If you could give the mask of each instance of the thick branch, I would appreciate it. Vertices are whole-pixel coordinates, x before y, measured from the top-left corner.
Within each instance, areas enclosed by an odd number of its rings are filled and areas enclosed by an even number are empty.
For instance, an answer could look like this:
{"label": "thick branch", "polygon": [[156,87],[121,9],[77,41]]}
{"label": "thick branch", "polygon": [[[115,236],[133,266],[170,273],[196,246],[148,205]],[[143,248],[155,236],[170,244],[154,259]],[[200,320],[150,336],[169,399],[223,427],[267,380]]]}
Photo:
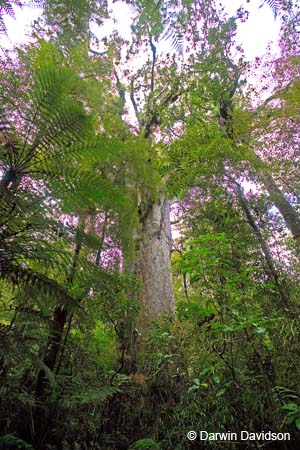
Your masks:
{"label": "thick branch", "polygon": [[289,303],[289,296],[288,292],[282,284],[280,280],[280,277],[274,264],[268,245],[263,236],[253,217],[242,189],[239,183],[231,178],[231,182],[236,186],[238,198],[243,211],[247,219],[248,223],[252,229],[258,240],[266,262],[272,276],[275,284],[285,305]]}
{"label": "thick branch", "polygon": [[[158,126],[161,124],[161,120],[159,115],[156,110],[154,110],[150,112],[150,116],[148,121],[145,126],[144,131],[144,136],[145,138],[149,138],[151,134],[153,126]],[[175,103],[178,98],[179,98],[183,91],[173,92],[171,91],[162,101],[160,104],[160,107],[165,107],[165,108],[174,103]]]}
{"label": "thick branch", "polygon": [[138,121],[139,115],[139,111],[135,100],[134,91],[134,80],[132,77],[130,85],[130,97],[135,113],[137,119]]}
{"label": "thick branch", "polygon": [[152,54],[152,62],[151,73],[151,77],[150,88],[152,94],[154,90],[154,75],[156,59],[156,48],[154,44],[153,43],[151,35],[149,39],[150,43],[150,46]]}
{"label": "thick branch", "polygon": [[121,118],[124,112],[125,103],[126,103],[125,93],[125,89],[120,80],[117,73],[116,69],[114,69],[114,73],[116,80],[116,85],[118,90],[120,101],[120,112],[119,114]]}
{"label": "thick branch", "polygon": [[[249,159],[256,170],[260,179],[263,183],[272,200],[280,212],[284,220],[287,227],[290,231],[293,237],[299,242],[300,240],[300,218],[298,214],[285,197],[277,185],[265,164],[259,157],[252,148],[248,144]],[[232,97],[236,91],[239,73],[238,69],[236,69],[235,81],[229,93],[229,100],[225,100],[220,103],[220,117],[222,121],[221,125],[224,129],[228,137],[235,143],[235,139],[233,131],[232,116]]]}

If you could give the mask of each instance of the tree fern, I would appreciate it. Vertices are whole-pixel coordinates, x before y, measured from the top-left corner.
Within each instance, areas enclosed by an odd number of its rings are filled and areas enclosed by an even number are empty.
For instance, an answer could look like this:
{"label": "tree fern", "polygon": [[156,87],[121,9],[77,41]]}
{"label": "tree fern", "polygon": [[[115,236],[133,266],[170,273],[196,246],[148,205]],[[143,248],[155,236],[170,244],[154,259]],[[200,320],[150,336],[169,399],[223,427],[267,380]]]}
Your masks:
{"label": "tree fern", "polygon": [[[0,0],[0,33],[4,33],[7,31],[4,19],[4,15],[7,15],[15,19],[14,6],[22,8],[24,4],[24,2],[17,0],[8,1],[6,0]],[[33,6],[38,5],[36,6],[41,6],[43,2],[43,0],[32,0],[31,2],[27,2],[27,5]]]}
{"label": "tree fern", "polygon": [[[73,69],[54,64],[53,57],[45,58],[44,65],[39,61],[33,65],[33,71],[28,71],[29,87],[16,97],[14,89],[7,91],[2,115],[5,123],[5,138],[2,142],[0,159],[4,175],[2,179],[2,197],[0,203],[0,276],[12,283],[22,287],[32,287],[47,297],[52,297],[57,304],[71,312],[79,302],[62,286],[66,281],[66,271],[70,264],[72,241],[63,238],[61,244],[54,231],[60,226],[51,217],[51,208],[47,207],[50,198],[55,199],[61,211],[78,214],[89,209],[94,210],[100,207],[113,208],[124,203],[124,196],[119,188],[115,186],[111,178],[103,175],[107,161],[111,159],[124,148],[124,144],[104,134],[95,132],[95,121],[92,115],[86,112],[85,103],[81,101],[84,82]],[[56,282],[47,272],[56,273],[55,264],[56,260],[62,267]],[[41,180],[43,184],[34,192],[34,180]],[[83,295],[87,287],[84,282],[85,288],[80,290]],[[83,238],[82,246],[88,242]],[[64,244],[65,249],[59,249]],[[81,264],[85,264],[84,257]]]}
{"label": "tree fern", "polygon": [[13,18],[15,18],[15,12],[14,14],[13,4],[20,7],[22,6],[21,2],[17,0],[13,2],[5,0],[0,0],[0,33],[6,32],[6,27],[4,19],[4,14],[8,15]]}
{"label": "tree fern", "polygon": [[57,303],[63,306],[67,306],[69,310],[70,309],[78,308],[79,305],[78,300],[73,297],[60,285],[54,280],[43,275],[26,268],[14,265],[10,265],[6,264],[4,267],[0,267],[0,276],[15,285],[22,286],[33,286],[39,290],[42,294],[46,295],[50,295],[55,298]]}
{"label": "tree fern", "polygon": [[101,404],[113,395],[120,392],[119,388],[113,386],[99,387],[98,388],[92,387],[86,387],[81,379],[79,380],[78,385],[73,380],[70,387],[65,387],[64,394],[62,398],[63,403],[67,406],[84,405],[84,404],[93,405]]}
{"label": "tree fern", "polygon": [[89,148],[89,140],[92,136],[93,130],[93,125],[91,116],[85,112],[83,105],[72,97],[80,87],[80,80],[72,69],[60,67],[56,67],[52,64],[46,64],[44,68],[36,70],[31,81],[31,85],[28,91],[24,93],[24,99],[12,99],[5,105],[4,112],[6,116],[6,122],[11,125],[11,133],[4,151],[1,156],[2,163],[6,168],[6,172],[14,172],[16,177],[30,174],[32,166],[38,164],[39,167],[50,158],[57,157],[61,160],[68,153]]}
{"label": "tree fern", "polygon": [[82,206],[86,207],[90,205],[120,202],[120,192],[107,177],[103,176],[102,166],[124,149],[124,144],[103,134],[95,134],[93,117],[85,111],[84,105],[75,98],[76,92],[80,92],[83,82],[72,69],[65,67],[57,67],[50,61],[46,61],[44,67],[35,70],[28,92],[24,92],[24,98],[7,101],[4,107],[3,115],[5,119],[6,129],[5,139],[0,156],[0,160],[4,175],[2,179],[2,186],[7,189],[15,189],[25,177],[43,180],[52,192],[53,197],[62,198],[68,212],[73,212]]}
{"label": "tree fern", "polygon": [[263,4],[259,7],[261,7],[265,4],[269,6],[272,10],[275,18],[276,18],[280,9],[281,4],[281,0],[264,0]]}
{"label": "tree fern", "polygon": [[161,40],[165,40],[170,43],[173,50],[183,56],[184,44],[184,32],[181,26],[178,21],[177,13],[172,13],[167,19],[164,31],[161,37]]}
{"label": "tree fern", "polygon": [[[11,138],[6,148],[2,153],[1,157],[5,172],[2,182],[8,187],[15,187],[18,179],[20,183],[23,176],[31,174],[31,166],[33,166],[38,162],[47,161],[49,157],[59,153],[61,158],[63,158],[65,149],[72,145],[72,141],[79,138],[83,141],[84,137],[86,124],[86,116],[83,109],[78,104],[70,102],[70,98],[62,99],[48,97],[46,91],[44,101],[40,100],[40,104],[32,104],[23,111],[15,111],[14,117],[17,115],[19,122],[22,121],[21,128],[15,130],[11,127],[15,138]],[[6,113],[9,115],[10,111]]]}

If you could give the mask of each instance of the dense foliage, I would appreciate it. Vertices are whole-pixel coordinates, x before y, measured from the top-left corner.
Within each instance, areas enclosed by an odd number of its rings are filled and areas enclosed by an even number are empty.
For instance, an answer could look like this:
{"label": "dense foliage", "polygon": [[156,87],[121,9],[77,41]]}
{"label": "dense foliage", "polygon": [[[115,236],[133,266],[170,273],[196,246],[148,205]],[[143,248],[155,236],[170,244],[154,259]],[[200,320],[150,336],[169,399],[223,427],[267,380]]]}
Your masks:
{"label": "dense foliage", "polygon": [[[94,31],[96,23],[105,35],[115,2],[49,0],[31,3],[43,8],[43,15],[32,26],[31,42],[1,53],[0,206],[0,448],[46,450],[157,450],[210,448],[218,450],[227,445],[233,449],[297,449],[300,441],[299,264],[300,249],[299,108],[299,7],[291,2],[266,1],[281,24],[280,55],[257,58],[254,63],[247,62],[235,39],[238,24],[247,20],[247,11],[241,6],[234,17],[227,17],[223,8],[208,0],[167,1],[135,0],[126,2],[131,19],[131,35],[126,39],[116,30],[100,39]],[[152,244],[168,249],[168,200],[172,200],[173,241],[170,249],[176,313],[157,298],[145,282],[147,269],[141,260]],[[231,442],[187,440],[188,430],[212,432],[258,432],[290,433],[291,440],[266,442],[258,439]],[[0,1],[0,31],[6,31],[3,13],[11,15],[22,2]],[[168,269],[156,254],[151,269],[159,282]],[[251,71],[256,74],[252,87],[246,79]],[[141,293],[146,291],[149,304],[145,305]],[[168,52],[159,49],[163,39]]]}

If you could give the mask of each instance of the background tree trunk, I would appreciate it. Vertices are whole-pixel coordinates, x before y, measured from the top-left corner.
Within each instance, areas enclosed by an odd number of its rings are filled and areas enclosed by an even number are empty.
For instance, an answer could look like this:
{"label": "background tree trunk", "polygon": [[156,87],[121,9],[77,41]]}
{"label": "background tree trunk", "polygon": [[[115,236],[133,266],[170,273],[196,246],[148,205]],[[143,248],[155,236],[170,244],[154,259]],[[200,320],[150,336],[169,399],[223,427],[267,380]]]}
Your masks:
{"label": "background tree trunk", "polygon": [[300,218],[298,214],[285,197],[270,174],[263,168],[261,168],[258,173],[260,178],[269,194],[271,199],[280,212],[285,222],[286,226],[289,230],[296,241],[300,244]]}
{"label": "background tree trunk", "polygon": [[237,182],[233,180],[233,182],[237,189],[238,198],[243,211],[246,217],[249,224],[257,238],[259,243],[266,262],[275,284],[278,290],[284,305],[287,306],[290,300],[289,293],[285,285],[284,280],[280,280],[280,275],[277,270],[274,263],[269,247],[262,234],[253,217],[249,206],[247,200],[244,195],[243,191],[241,187]]}

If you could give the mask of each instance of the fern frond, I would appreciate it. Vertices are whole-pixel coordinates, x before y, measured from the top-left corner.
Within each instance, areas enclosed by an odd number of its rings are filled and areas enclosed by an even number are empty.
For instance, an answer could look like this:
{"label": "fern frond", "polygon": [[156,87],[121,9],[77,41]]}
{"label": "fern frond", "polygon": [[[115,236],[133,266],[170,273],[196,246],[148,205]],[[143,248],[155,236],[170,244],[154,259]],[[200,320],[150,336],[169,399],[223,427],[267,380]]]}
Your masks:
{"label": "fern frond", "polygon": [[30,450],[34,450],[34,448],[30,444],[23,440],[11,434],[5,434],[7,435],[0,436],[0,445],[1,443],[8,446],[12,445],[20,449]]}
{"label": "fern frond", "polygon": [[168,18],[166,25],[166,26],[162,35],[161,40],[165,40],[165,41],[169,42],[173,50],[183,56],[184,44],[184,35],[183,31],[177,21],[175,16],[175,18]]}
{"label": "fern frond", "polygon": [[30,174],[39,169],[55,173],[58,168],[60,174],[62,165],[61,160],[63,155],[64,161],[68,163],[63,165],[70,171],[71,167],[79,164],[86,169],[90,169],[95,172],[95,165],[100,165],[108,161],[114,156],[119,153],[124,149],[124,144],[104,136],[95,136],[88,140],[77,140],[64,147],[58,143],[57,147],[53,149],[52,153],[44,153],[48,146],[44,139],[38,146],[36,153],[32,158],[31,163],[27,172]]}
{"label": "fern frond", "polygon": [[47,379],[51,388],[51,394],[53,398],[57,395],[59,386],[58,385],[55,374],[52,371],[44,362],[33,353],[30,355],[32,360],[38,368],[44,372]]}
{"label": "fern frond", "polygon": [[280,10],[281,2],[280,0],[264,0],[262,5],[260,5],[260,8],[264,6],[264,4],[266,4],[272,9],[274,16],[274,18],[276,18],[279,11]]}
{"label": "fern frond", "polygon": [[6,26],[4,20],[4,14],[8,15],[13,18],[15,19],[15,15],[13,7],[13,5],[20,7],[22,7],[22,3],[18,0],[14,0],[13,2],[5,0],[0,0],[0,33],[6,33]]}
{"label": "fern frond", "polygon": [[130,446],[130,450],[161,450],[161,448],[160,444],[155,441],[154,439],[150,438],[144,438],[146,439],[141,439],[135,442]]}
{"label": "fern frond", "polygon": [[[121,391],[118,387],[110,386],[99,388],[89,388],[85,389],[80,383],[77,389],[77,386],[66,389],[66,394],[64,398],[64,403],[68,406],[72,406],[84,404],[89,404],[96,405],[104,402],[109,397]],[[74,392],[71,390],[74,389]]]}
{"label": "fern frond", "polygon": [[[75,142],[79,143],[88,142],[93,135],[93,119],[85,110],[83,105],[73,97],[80,88],[82,82],[70,68],[54,67],[50,63],[46,63],[45,67],[36,69],[28,91],[24,93],[24,98],[19,100],[12,98],[10,102],[7,102],[5,112],[1,113],[6,123],[10,123],[14,139],[3,154],[7,169],[11,168],[17,172],[22,173],[26,170],[34,158],[40,159],[51,157],[54,153],[59,154],[61,159],[68,150]],[[17,130],[14,130],[14,123],[17,123]]]}
{"label": "fern frond", "polygon": [[83,171],[79,169],[69,168],[68,170],[64,168],[60,173],[45,172],[46,177],[53,176],[53,178],[48,180],[48,184],[51,189],[53,197],[59,198],[61,202],[61,208],[64,213],[73,213],[83,208],[85,209],[100,204],[104,206],[113,206],[117,203],[120,203],[124,198],[116,186],[109,180],[99,175],[95,172],[89,171]]}
{"label": "fern frond", "polygon": [[68,310],[72,310],[80,308],[78,300],[73,297],[61,286],[55,281],[41,274],[33,272],[32,270],[22,267],[14,265],[7,265],[4,267],[0,267],[0,277],[10,282],[15,285],[30,286],[37,288],[41,293],[47,296],[49,295],[55,298],[58,304],[63,306],[67,306]]}

